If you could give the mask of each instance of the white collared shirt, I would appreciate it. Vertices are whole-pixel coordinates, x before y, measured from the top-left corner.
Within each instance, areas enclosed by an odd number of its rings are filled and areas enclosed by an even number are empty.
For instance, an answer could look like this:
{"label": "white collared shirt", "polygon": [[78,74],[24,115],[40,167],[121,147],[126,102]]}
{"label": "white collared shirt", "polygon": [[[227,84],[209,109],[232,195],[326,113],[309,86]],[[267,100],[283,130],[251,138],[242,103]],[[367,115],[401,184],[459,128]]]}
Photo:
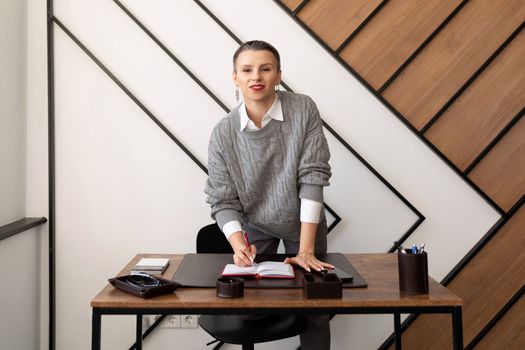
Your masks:
{"label": "white collared shirt", "polygon": [[273,103],[269,109],[265,114],[262,119],[261,124],[261,128],[258,128],[255,124],[249,117],[247,113],[246,106],[244,102],[242,102],[239,108],[240,118],[240,128],[241,132],[245,130],[250,131],[255,131],[259,130],[263,128],[273,119],[277,120],[282,122],[284,120],[283,115],[282,109],[281,102],[278,96],[276,96]]}
{"label": "white collared shirt", "polygon": [[[245,104],[243,101],[239,107],[240,121],[240,128],[241,132],[250,132],[257,131],[265,127],[273,119],[281,122],[284,120],[281,102],[278,95],[277,95],[272,105],[262,118],[261,124],[261,128],[258,128],[255,124],[249,117],[247,113]],[[320,221],[321,211],[323,207],[323,203],[301,197],[300,221],[308,223],[319,223]],[[223,226],[222,230],[227,238],[236,231],[243,231],[241,223],[236,220],[227,223]]]}

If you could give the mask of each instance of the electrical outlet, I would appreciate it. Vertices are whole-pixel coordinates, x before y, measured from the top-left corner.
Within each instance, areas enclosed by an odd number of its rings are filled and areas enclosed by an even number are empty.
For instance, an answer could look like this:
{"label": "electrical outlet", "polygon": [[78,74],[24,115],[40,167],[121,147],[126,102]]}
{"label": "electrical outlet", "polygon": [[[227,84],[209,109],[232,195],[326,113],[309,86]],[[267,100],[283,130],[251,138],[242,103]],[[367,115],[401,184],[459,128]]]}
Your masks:
{"label": "electrical outlet", "polygon": [[[198,328],[198,315],[169,315],[161,322],[160,327],[163,328]],[[162,316],[160,315],[143,315],[143,327],[144,331],[148,328]]]}
{"label": "electrical outlet", "polygon": [[[181,326],[181,319],[180,315],[168,315],[160,324],[161,329],[162,328],[180,328]],[[144,331],[146,330],[162,316],[160,315],[144,315],[143,318],[143,327]]]}
{"label": "electrical outlet", "polygon": [[180,318],[180,327],[183,328],[197,328],[198,326],[198,321],[197,323],[198,317],[198,315],[181,315]]}
{"label": "electrical outlet", "polygon": [[160,317],[160,315],[143,315],[143,328],[144,332],[146,330],[154,324]]}
{"label": "electrical outlet", "polygon": [[161,327],[164,328],[180,328],[181,326],[181,316],[179,315],[168,315],[161,324]]}

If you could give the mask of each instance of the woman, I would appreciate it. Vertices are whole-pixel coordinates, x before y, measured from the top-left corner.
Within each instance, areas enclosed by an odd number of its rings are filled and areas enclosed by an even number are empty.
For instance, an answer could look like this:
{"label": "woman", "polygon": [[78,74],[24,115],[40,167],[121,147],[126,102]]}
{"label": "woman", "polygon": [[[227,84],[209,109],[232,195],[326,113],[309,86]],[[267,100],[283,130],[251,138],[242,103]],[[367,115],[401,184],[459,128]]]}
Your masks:
{"label": "woman", "polygon": [[[226,236],[234,251],[234,263],[240,266],[250,266],[256,253],[276,253],[281,238],[287,253],[296,254],[294,258],[287,258],[284,262],[299,265],[307,271],[334,267],[317,259],[314,253],[325,253],[327,249],[326,235],[327,227],[324,212],[323,187],[328,186],[331,174],[328,162],[330,155],[318,110],[313,101],[304,95],[278,91],[281,78],[280,57],[278,51],[271,45],[263,41],[249,41],[239,47],[233,57],[233,80],[236,86],[236,97],[242,92],[243,102],[216,125],[210,138],[208,163],[209,175],[205,189],[212,216]],[[330,335],[327,315],[309,316],[310,326],[301,336],[302,349],[329,349]],[[243,236],[244,231],[252,245],[248,247]]]}

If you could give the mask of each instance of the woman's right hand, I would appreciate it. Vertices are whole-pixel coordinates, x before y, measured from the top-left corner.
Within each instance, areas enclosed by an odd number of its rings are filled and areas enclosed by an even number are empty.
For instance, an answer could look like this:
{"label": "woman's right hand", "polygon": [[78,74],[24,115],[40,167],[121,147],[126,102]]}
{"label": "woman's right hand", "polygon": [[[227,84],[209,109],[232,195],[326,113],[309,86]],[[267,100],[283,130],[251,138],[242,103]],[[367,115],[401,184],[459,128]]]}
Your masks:
{"label": "woman's right hand", "polygon": [[245,242],[242,232],[238,231],[230,235],[229,240],[230,244],[233,248],[234,252],[233,258],[235,265],[243,267],[252,266],[256,255],[256,249],[255,245],[251,245],[248,247]]}

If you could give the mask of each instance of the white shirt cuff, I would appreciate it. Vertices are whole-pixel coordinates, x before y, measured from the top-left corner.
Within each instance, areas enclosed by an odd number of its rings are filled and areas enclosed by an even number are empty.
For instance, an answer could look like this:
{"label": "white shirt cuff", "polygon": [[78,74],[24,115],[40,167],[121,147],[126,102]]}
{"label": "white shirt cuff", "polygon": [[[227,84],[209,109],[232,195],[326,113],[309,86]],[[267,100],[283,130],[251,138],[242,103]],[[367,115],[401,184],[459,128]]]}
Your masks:
{"label": "white shirt cuff", "polygon": [[301,198],[300,221],[307,223],[319,223],[321,218],[321,211],[323,207],[323,203],[308,199],[304,198]]}
{"label": "white shirt cuff", "polygon": [[236,220],[228,222],[223,226],[222,230],[227,239],[229,239],[229,236],[235,232],[240,231],[242,231],[242,226],[240,222]]}

